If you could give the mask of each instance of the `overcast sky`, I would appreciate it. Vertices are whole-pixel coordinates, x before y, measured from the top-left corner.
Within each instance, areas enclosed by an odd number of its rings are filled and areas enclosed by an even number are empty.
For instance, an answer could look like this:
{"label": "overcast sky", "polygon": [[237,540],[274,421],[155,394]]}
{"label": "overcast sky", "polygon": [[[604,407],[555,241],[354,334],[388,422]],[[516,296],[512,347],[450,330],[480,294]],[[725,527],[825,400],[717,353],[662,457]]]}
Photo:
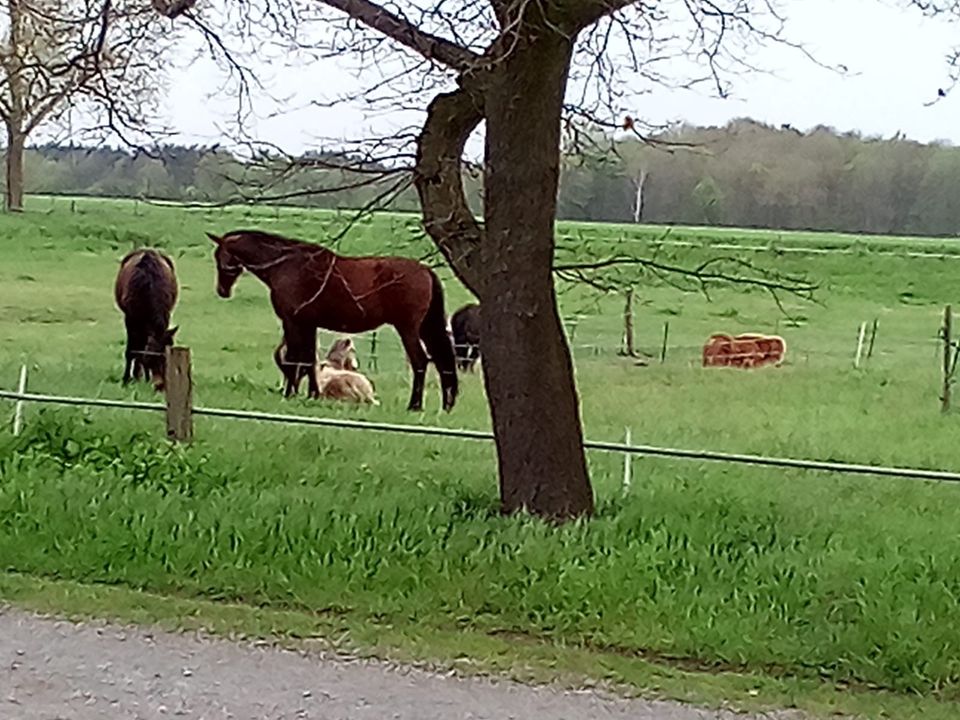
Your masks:
{"label": "overcast sky", "polygon": [[[789,37],[804,42],[823,63],[848,66],[852,76],[844,77],[816,65],[797,52],[780,47],[761,52],[753,61],[772,72],[736,78],[731,99],[710,98],[706,87],[699,91],[664,90],[641,96],[635,114],[656,123],[682,120],[701,125],[721,124],[734,117],[747,116],[774,124],[789,123],[802,130],[819,124],[888,137],[899,131],[921,141],[947,139],[960,146],[960,90],[930,107],[924,107],[947,82],[946,54],[954,44],[960,44],[960,26],[926,20],[917,12],[901,9],[891,0],[787,0],[782,4],[789,19]],[[309,101],[354,87],[358,82],[350,70],[328,59],[303,68],[278,70],[276,62],[264,61],[255,68],[273,95],[286,98],[286,108],[303,108],[267,119],[275,107],[266,101],[257,102],[262,119],[257,121],[256,132],[261,138],[297,151],[320,145],[319,137],[354,137],[401,121],[355,107],[332,110],[309,107]],[[210,143],[221,140],[220,128],[234,106],[231,100],[216,91],[224,85],[223,76],[211,61],[198,61],[191,66],[187,83],[178,79],[171,88],[168,105],[169,122],[180,131],[180,141]]]}

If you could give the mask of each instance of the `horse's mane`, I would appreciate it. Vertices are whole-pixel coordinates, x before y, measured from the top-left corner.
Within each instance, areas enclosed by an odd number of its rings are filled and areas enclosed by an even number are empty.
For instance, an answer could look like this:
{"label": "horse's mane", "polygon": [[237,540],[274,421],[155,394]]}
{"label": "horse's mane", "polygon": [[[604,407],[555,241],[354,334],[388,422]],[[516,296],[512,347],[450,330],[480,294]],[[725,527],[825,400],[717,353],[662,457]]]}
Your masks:
{"label": "horse's mane", "polygon": [[258,230],[251,230],[241,229],[229,232],[223,235],[223,240],[228,241],[235,238],[239,239],[242,237],[252,240],[259,244],[285,249],[295,247],[301,247],[315,250],[324,249],[317,244],[290,238],[276,234]]}

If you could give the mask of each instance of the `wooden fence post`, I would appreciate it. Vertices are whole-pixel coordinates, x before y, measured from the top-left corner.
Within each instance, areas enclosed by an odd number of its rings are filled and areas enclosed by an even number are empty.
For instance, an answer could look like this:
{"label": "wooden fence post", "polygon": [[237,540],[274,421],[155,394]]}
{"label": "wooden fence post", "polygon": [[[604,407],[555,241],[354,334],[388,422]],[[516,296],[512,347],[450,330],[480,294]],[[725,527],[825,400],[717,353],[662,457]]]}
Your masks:
{"label": "wooden fence post", "polygon": [[669,321],[665,321],[664,326],[662,345],[661,349],[660,360],[661,364],[665,362],[667,351],[669,332]]}
{"label": "wooden fence post", "polygon": [[371,334],[370,353],[370,365],[374,372],[378,371],[377,344],[377,331],[373,331]]}
{"label": "wooden fence post", "polygon": [[948,412],[950,407],[952,375],[953,363],[952,358],[953,354],[952,339],[952,309],[950,305],[945,305],[942,331],[943,351],[941,410],[944,413]]}
{"label": "wooden fence post", "polygon": [[165,385],[167,436],[170,440],[187,443],[192,442],[193,432],[192,405],[192,380],[190,350],[185,347],[171,347],[166,349],[166,366]]}
{"label": "wooden fence post", "polygon": [[624,325],[624,332],[623,345],[621,354],[630,357],[636,356],[633,317],[633,304],[634,290],[631,288],[625,292],[625,304],[623,317]]}
{"label": "wooden fence post", "polygon": [[879,319],[875,318],[872,324],[871,332],[868,346],[867,357],[869,360],[873,355],[874,345],[878,329]]}

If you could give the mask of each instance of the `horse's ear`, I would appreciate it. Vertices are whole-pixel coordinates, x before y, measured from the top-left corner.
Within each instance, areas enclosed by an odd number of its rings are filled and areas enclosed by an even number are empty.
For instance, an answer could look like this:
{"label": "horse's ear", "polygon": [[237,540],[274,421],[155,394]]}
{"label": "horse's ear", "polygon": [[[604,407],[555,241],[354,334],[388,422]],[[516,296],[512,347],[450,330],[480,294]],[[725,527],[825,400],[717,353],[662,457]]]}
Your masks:
{"label": "horse's ear", "polygon": [[221,245],[223,241],[223,238],[213,234],[209,232],[206,232],[207,236],[217,245]]}
{"label": "horse's ear", "polygon": [[179,329],[179,326],[175,326],[167,330],[166,331],[164,337],[166,345],[172,345],[174,337]]}

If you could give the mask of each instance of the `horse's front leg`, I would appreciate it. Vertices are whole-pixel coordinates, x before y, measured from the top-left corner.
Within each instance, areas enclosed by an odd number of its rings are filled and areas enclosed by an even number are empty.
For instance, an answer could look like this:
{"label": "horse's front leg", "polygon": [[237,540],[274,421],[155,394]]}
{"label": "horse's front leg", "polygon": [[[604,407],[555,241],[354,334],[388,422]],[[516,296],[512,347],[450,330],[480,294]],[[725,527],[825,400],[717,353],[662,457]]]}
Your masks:
{"label": "horse's front leg", "polygon": [[296,382],[295,384],[296,375],[288,369],[284,371],[284,389],[283,394],[286,399],[292,396],[296,393]]}
{"label": "horse's front leg", "polygon": [[136,347],[145,345],[145,342],[138,331],[136,323],[128,316],[125,316],[126,343],[125,350],[125,362],[122,382],[125,386],[130,383],[132,378],[137,376],[137,358]]}
{"label": "horse's front leg", "polygon": [[125,360],[122,381],[123,385],[128,385],[131,381],[132,378],[131,373],[132,367],[134,363],[134,356],[128,347],[125,353]]}
{"label": "horse's front leg", "polygon": [[315,398],[319,397],[319,391],[316,380],[316,329],[284,322],[284,335],[287,347],[286,361],[290,363],[287,375],[287,389],[285,394],[286,398],[298,393],[299,386],[304,374],[308,376],[308,397]]}
{"label": "horse's front leg", "polygon": [[307,375],[308,377],[308,398],[316,399],[320,397],[320,392],[317,380],[317,369],[315,364],[309,368]]}

